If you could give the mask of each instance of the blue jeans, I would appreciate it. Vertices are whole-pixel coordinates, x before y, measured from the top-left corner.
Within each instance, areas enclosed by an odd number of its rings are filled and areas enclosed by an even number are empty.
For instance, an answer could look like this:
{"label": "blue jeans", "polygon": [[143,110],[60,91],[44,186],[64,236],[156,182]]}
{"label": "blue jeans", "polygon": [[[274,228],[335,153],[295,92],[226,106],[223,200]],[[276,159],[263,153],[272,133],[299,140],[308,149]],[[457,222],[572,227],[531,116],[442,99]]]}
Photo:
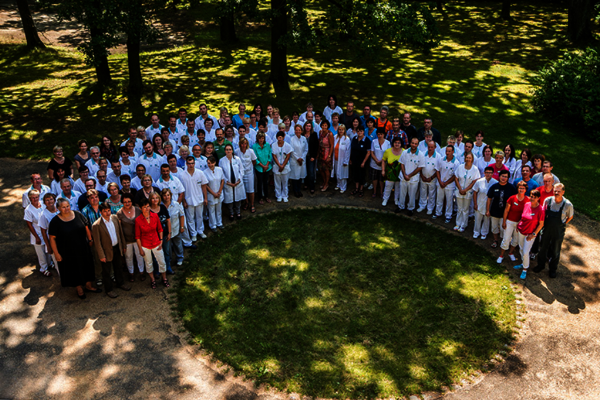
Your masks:
{"label": "blue jeans", "polygon": [[184,258],[184,257],[182,235],[181,233],[173,237],[169,240],[173,243],[170,244],[175,254],[177,262],[182,262]]}
{"label": "blue jeans", "polygon": [[163,241],[163,250],[165,261],[167,272],[172,272],[171,263],[171,240],[167,241]]}
{"label": "blue jeans", "polygon": [[305,184],[306,182],[310,191],[314,191],[315,189],[316,169],[317,161],[316,157],[314,161],[310,161],[310,159],[307,159],[306,164],[307,162],[307,176],[305,179]]}

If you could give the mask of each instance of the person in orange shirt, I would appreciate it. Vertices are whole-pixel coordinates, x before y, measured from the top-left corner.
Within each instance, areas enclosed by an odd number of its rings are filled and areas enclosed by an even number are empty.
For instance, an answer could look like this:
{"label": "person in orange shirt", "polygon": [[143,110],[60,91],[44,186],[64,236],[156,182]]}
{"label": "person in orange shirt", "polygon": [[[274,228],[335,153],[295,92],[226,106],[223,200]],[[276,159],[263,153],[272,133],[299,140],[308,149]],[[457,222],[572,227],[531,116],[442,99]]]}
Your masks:
{"label": "person in orange shirt", "polygon": [[389,120],[388,117],[389,109],[387,106],[383,106],[380,110],[380,117],[376,119],[376,124],[375,128],[378,130],[382,129],[385,134],[391,130],[392,130],[392,124]]}

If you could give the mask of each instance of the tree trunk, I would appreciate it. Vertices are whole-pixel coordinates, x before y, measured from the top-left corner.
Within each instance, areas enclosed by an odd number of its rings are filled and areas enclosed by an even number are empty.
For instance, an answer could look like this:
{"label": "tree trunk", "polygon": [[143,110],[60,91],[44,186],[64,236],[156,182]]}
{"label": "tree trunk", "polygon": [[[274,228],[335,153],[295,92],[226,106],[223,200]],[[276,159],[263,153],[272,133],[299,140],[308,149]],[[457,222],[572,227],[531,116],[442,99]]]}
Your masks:
{"label": "tree trunk", "polygon": [[137,97],[141,95],[143,87],[143,83],[141,71],[140,56],[140,37],[136,34],[128,35],[127,44],[128,70],[129,72],[129,84],[128,89],[130,95]]}
{"label": "tree trunk", "polygon": [[27,0],[16,0],[18,8],[20,14],[27,43],[27,47],[32,48],[44,48],[46,47],[39,37],[38,32],[29,7]]}
{"label": "tree trunk", "polygon": [[511,19],[510,12],[511,1],[509,0],[503,0],[502,3],[501,18],[505,20],[509,20]]}
{"label": "tree trunk", "polygon": [[93,48],[95,68],[98,82],[101,86],[105,86],[111,83],[112,80],[108,62],[108,52],[104,44],[103,30],[98,27],[90,27],[90,35]]}
{"label": "tree trunk", "polygon": [[591,20],[593,15],[592,10],[592,0],[570,0],[568,12],[568,39],[575,43],[584,43],[592,39],[592,30],[591,32],[592,25]]}
{"label": "tree trunk", "polygon": [[271,0],[271,8],[273,12],[271,35],[271,69],[270,78],[277,96],[286,95],[290,94],[289,77],[287,65],[287,45],[281,41],[286,36],[288,29],[288,17],[286,0]]}
{"label": "tree trunk", "polygon": [[234,20],[235,22],[233,10],[226,10],[219,20],[220,30],[220,40],[226,42],[233,43],[238,41],[237,33],[236,35]]}

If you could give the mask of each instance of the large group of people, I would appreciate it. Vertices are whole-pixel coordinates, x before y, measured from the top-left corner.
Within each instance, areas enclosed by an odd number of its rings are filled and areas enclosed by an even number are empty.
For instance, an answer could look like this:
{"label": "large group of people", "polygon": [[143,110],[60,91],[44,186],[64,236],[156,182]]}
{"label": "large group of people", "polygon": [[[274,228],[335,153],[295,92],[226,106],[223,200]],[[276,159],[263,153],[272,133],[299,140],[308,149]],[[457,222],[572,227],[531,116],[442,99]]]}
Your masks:
{"label": "large group of people", "polygon": [[521,278],[526,279],[530,261],[537,259],[536,273],[543,270],[549,261],[550,277],[555,277],[566,226],[574,216],[573,204],[564,197],[565,188],[553,171],[552,161],[524,147],[518,156],[512,143],[496,150],[484,142],[484,131],[477,131],[471,141],[460,130],[448,136],[445,143],[429,117],[420,128],[413,126],[410,112],[390,119],[388,106],[381,107],[377,116],[371,114],[371,106],[365,105],[361,116],[354,109],[354,103],[349,101],[343,111],[334,96],[329,96],[322,112],[307,103],[305,111],[282,117],[278,108],[256,104],[250,113],[242,103],[234,116],[223,106],[218,118],[209,114],[204,103],[195,119],[183,108],[169,117],[167,126],[161,125],[158,114],[150,115],[150,126],[130,127],[116,143],[110,135],[103,136],[98,146],[79,139],[77,154],[71,159],[64,155],[63,147],[56,145],[46,171],[51,185],[44,185],[41,173],[31,175],[31,186],[23,195],[25,217],[42,274],[50,277],[52,265],[57,269],[63,286],[75,287],[81,299],[88,292],[100,292],[103,284],[108,297],[116,297],[115,287],[125,290],[132,288],[121,272],[128,272],[130,282],[148,277],[152,288],[159,282],[169,288],[167,275],[184,262],[184,248],[196,249],[198,241],[207,237],[205,231],[217,232],[223,225],[223,213],[231,220],[242,219],[243,212],[256,213],[256,207],[272,201],[289,202],[291,193],[295,198],[333,190],[361,198],[367,191],[385,207],[392,199],[396,212],[422,213],[454,223],[454,230],[464,232],[473,218],[473,238],[485,239],[492,234],[491,246],[502,250],[497,262],[502,263],[507,252],[511,261],[518,260],[515,251],[519,247]]}

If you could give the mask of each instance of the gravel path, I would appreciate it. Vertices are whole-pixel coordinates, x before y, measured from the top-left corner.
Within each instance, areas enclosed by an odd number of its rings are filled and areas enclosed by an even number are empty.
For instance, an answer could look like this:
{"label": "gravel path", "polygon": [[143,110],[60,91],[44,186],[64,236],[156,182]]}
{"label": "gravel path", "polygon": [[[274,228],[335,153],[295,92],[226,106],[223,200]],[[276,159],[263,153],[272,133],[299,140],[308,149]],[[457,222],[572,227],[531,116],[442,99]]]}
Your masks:
{"label": "gravel path", "polygon": [[[119,299],[111,300],[104,295],[90,295],[82,302],[72,292],[61,288],[58,277],[46,278],[34,270],[35,254],[28,242],[28,232],[22,219],[21,194],[26,189],[29,173],[45,170],[45,163],[0,158],[0,218],[4,227],[0,234],[0,290],[0,398],[29,399],[61,398],[226,399],[231,400],[301,398],[253,388],[251,383],[221,372],[216,364],[205,357],[193,346],[189,346],[179,323],[173,320],[170,307],[175,295],[164,289],[151,291],[147,282],[135,282],[131,292],[120,292]],[[600,286],[600,229],[598,223],[578,214],[567,232],[558,279],[549,280],[546,274],[531,274],[522,290],[527,313],[514,351],[491,372],[445,395],[449,399],[597,399],[600,392],[600,355],[598,290]],[[292,199],[290,203],[260,207],[259,212],[299,205],[336,204],[368,206],[380,209],[380,202],[367,197],[359,199],[331,192],[314,198]],[[441,395],[429,394],[424,398],[437,398]]]}

